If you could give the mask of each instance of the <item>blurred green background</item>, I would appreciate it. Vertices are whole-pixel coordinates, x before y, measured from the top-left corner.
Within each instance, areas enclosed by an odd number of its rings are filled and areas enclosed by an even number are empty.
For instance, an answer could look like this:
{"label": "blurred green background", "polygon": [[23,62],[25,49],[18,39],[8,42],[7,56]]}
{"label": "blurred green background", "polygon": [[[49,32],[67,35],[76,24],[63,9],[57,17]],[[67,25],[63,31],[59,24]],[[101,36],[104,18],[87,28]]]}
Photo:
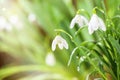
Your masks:
{"label": "blurred green background", "polygon": [[[67,32],[73,36],[74,36],[76,30],[78,30],[78,26],[76,24],[74,29],[70,29],[69,26],[72,19],[75,15],[78,9],[85,9],[89,15],[85,15],[89,21],[91,14],[92,16],[92,9],[97,6],[98,7],[106,10],[107,14],[109,17],[113,16],[116,10],[117,10],[116,6],[118,6],[120,2],[119,0],[0,0],[0,80],[85,80],[87,75],[94,69],[87,61],[81,65],[79,65],[79,56],[82,56],[82,54],[79,54],[79,51],[76,51],[75,55],[73,55],[73,58],[70,64],[70,66],[67,66],[68,60],[69,62],[70,55],[72,51],[75,46],[67,35],[63,33],[60,33],[67,41],[69,45],[69,49],[65,51],[65,49],[61,50],[57,48],[55,52],[52,52],[51,47],[52,40],[53,40],[56,35],[55,29],[62,29]],[[79,45],[82,41],[88,41],[93,40],[98,41],[96,40],[100,38],[95,34],[92,36],[89,35],[87,30],[86,28],[79,32],[78,35],[74,38],[75,42]]]}

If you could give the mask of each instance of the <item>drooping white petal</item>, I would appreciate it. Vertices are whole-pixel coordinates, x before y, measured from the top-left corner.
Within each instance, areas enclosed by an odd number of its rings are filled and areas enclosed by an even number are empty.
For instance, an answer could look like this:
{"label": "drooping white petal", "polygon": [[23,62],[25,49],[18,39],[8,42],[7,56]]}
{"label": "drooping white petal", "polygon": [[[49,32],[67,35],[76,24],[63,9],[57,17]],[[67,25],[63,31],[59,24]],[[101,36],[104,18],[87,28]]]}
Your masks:
{"label": "drooping white petal", "polygon": [[78,27],[82,27],[87,24],[88,24],[88,21],[84,16],[80,15],[77,14],[72,20],[70,24],[70,28],[72,29],[75,25],[76,23],[80,26]]}
{"label": "drooping white petal", "polygon": [[82,21],[77,21],[76,23],[80,26],[78,27],[83,27],[84,23]]}
{"label": "drooping white petal", "polygon": [[68,48],[68,42],[67,44],[66,40],[63,41],[63,45],[67,50]]}
{"label": "drooping white petal", "polygon": [[106,31],[106,28],[104,23],[102,19],[101,18],[97,18],[99,19],[100,26],[99,27],[104,31]]}
{"label": "drooping white petal", "polygon": [[83,21],[81,17],[81,15],[76,15],[76,22],[81,28],[84,24]]}
{"label": "drooping white petal", "polygon": [[76,15],[72,20],[70,24],[70,28],[72,29],[78,21],[79,21],[80,17],[79,15]]}
{"label": "drooping white petal", "polygon": [[63,49],[64,45],[63,47],[63,43],[64,39],[60,36],[57,36],[56,39],[58,43],[58,47],[61,49]]}
{"label": "drooping white petal", "polygon": [[84,25],[88,24],[88,20],[83,16],[81,16],[82,22],[83,20]]}
{"label": "drooping white petal", "polygon": [[95,14],[93,14],[88,25],[88,30],[90,35],[91,34],[99,28],[103,30],[104,31],[106,31],[106,28],[104,23],[102,19],[100,18]]}
{"label": "drooping white petal", "polygon": [[67,49],[68,49],[68,44],[66,40],[61,37],[61,43],[59,44],[63,44],[61,45]]}
{"label": "drooping white petal", "polygon": [[63,47],[64,47],[62,43],[58,43],[58,46],[62,51]]}
{"label": "drooping white petal", "polygon": [[55,39],[54,39],[52,43],[52,51],[55,51],[57,43]]}
{"label": "drooping white petal", "polygon": [[65,47],[67,49],[68,49],[68,45],[65,39],[64,40],[61,36],[57,35],[53,41],[52,44],[52,51],[55,51],[56,47],[57,44],[59,48],[62,49]]}
{"label": "drooping white petal", "polygon": [[88,29],[90,35],[94,32],[94,28],[93,30],[91,25],[90,23]]}
{"label": "drooping white petal", "polygon": [[72,29],[75,25],[76,21],[75,18],[73,18],[70,24],[70,28]]}
{"label": "drooping white petal", "polygon": [[99,22],[98,24],[97,16],[93,14],[88,25],[88,28],[89,34],[92,34],[96,29],[97,31],[98,27]]}
{"label": "drooping white petal", "polygon": [[99,21],[97,16],[98,15],[94,14],[93,15],[91,18],[91,19],[89,23],[92,27],[93,30],[97,30],[99,26],[97,25],[99,25]]}

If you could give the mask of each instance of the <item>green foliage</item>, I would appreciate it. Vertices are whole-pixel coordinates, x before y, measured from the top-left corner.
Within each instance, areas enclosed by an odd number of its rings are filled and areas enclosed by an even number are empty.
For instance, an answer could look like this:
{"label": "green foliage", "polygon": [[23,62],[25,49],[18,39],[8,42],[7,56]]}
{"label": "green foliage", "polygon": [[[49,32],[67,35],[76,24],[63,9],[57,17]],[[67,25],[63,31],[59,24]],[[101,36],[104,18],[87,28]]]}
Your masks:
{"label": "green foliage", "polygon": [[[13,6],[13,7],[6,9],[10,12],[9,13],[3,14],[1,15],[7,18],[8,21],[9,19],[8,17],[12,14],[17,14],[19,17],[22,23],[22,29],[18,29],[14,27],[19,25],[12,25],[13,27],[12,31],[6,31],[4,30],[0,32],[0,52],[4,52],[11,56],[15,58],[18,62],[13,61],[12,63],[3,66],[0,70],[0,80],[2,80],[13,75],[14,76],[19,73],[23,72],[23,73],[27,72],[29,73],[25,76],[21,76],[17,78],[20,80],[44,80],[48,79],[55,80],[90,80],[99,78],[101,79],[110,80],[119,80],[120,78],[120,73],[119,75],[120,69],[120,26],[120,1],[118,0],[46,0],[48,1],[42,0],[18,0],[14,2],[11,2]],[[102,18],[106,25],[107,30],[104,32],[100,30],[96,31],[91,35],[88,32],[88,27],[86,24],[83,28],[79,28],[78,24],[77,26],[76,24],[73,29],[70,29],[70,23],[72,19],[76,14],[77,10],[81,10],[81,14],[86,17],[89,21],[93,13],[92,12],[93,8],[95,8],[96,12],[97,15]],[[64,50],[59,50],[57,46],[57,50],[53,52],[52,53],[51,48],[52,41],[57,34],[59,34],[67,41],[69,45],[69,49],[68,50],[62,49]],[[52,66],[46,64],[45,59],[48,54],[53,54],[55,58],[56,63]],[[32,13],[36,16],[36,20],[32,22],[28,21],[28,16],[31,12]],[[8,4],[7,1],[6,4]]]}

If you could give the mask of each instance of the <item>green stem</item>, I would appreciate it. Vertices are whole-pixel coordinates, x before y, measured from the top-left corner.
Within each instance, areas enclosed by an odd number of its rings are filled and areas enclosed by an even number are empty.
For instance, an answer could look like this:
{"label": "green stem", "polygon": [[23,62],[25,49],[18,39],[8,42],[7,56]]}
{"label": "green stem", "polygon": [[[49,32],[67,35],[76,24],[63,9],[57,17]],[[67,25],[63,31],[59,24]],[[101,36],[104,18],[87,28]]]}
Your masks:
{"label": "green stem", "polygon": [[94,64],[88,56],[88,59],[95,69],[102,75],[105,80],[107,80],[106,76],[102,73],[98,67],[99,66],[94,65]]}
{"label": "green stem", "polygon": [[68,62],[68,67],[70,65],[72,58],[75,52],[78,48],[77,46],[76,48],[74,48],[70,56],[70,58]]}
{"label": "green stem", "polygon": [[56,32],[62,32],[66,34],[70,37],[71,40],[72,38],[72,36],[68,33],[65,31],[61,29],[55,29]]}

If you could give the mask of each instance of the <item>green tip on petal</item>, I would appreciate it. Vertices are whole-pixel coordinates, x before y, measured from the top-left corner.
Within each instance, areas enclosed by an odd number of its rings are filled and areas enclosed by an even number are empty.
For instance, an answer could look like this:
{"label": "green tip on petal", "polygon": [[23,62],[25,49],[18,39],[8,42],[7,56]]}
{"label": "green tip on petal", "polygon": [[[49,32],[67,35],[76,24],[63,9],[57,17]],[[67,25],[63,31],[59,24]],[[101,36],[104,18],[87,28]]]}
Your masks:
{"label": "green tip on petal", "polygon": [[56,36],[61,34],[59,33],[61,32],[58,32],[57,31]]}
{"label": "green tip on petal", "polygon": [[80,14],[81,10],[78,10],[76,14]]}
{"label": "green tip on petal", "polygon": [[96,11],[97,7],[93,8],[93,14],[96,14]]}
{"label": "green tip on petal", "polygon": [[83,9],[80,10],[83,12],[85,12],[85,10]]}
{"label": "green tip on petal", "polygon": [[85,10],[83,9],[79,9],[76,14],[80,14],[81,12],[85,12]]}
{"label": "green tip on petal", "polygon": [[60,33],[60,32],[55,29],[54,31],[56,32],[56,36],[61,34]]}

